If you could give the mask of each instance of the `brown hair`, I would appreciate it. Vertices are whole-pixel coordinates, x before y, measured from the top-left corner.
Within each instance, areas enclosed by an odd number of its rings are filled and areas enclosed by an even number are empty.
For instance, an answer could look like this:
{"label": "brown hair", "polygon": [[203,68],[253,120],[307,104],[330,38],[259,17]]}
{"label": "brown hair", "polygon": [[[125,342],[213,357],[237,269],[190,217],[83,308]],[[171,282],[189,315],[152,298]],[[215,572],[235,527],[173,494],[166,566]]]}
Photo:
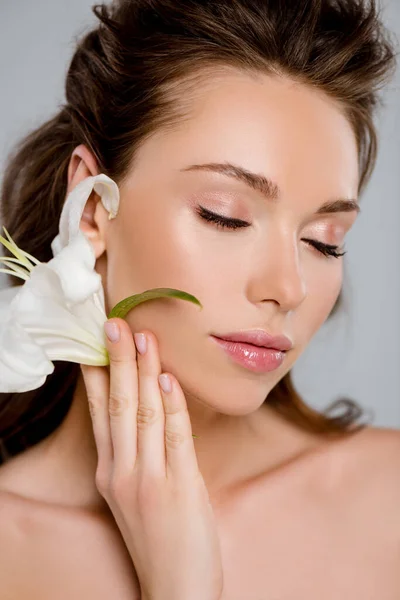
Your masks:
{"label": "brown hair", "polygon": [[[97,160],[100,171],[121,183],[134,163],[137,150],[153,132],[179,124],[189,113],[188,93],[218,69],[233,68],[252,73],[285,75],[322,90],[341,106],[353,128],[358,145],[360,168],[359,192],[364,189],[376,161],[377,137],[373,119],[380,85],[387,80],[395,65],[395,53],[389,35],[381,21],[374,0],[278,0],[122,0],[109,4],[95,5],[92,10],[101,22],[82,37],[76,49],[66,77],[66,100],[56,115],[21,141],[9,159],[2,186],[1,219],[17,245],[45,263],[52,258],[50,243],[57,234],[60,214],[66,196],[68,162],[76,145],[86,144]],[[25,393],[0,394],[0,440],[3,459],[19,452],[49,435],[63,419],[69,408],[79,372],[79,364],[57,361],[53,372],[41,388]],[[363,412],[354,401],[341,398],[320,413],[306,405],[296,391],[289,372],[269,394],[266,401],[287,419],[311,432],[344,434],[364,426],[353,427]],[[346,410],[339,416],[329,416],[331,411],[340,406]],[[336,314],[342,299],[341,294],[331,314]],[[10,286],[21,282],[10,275]]]}

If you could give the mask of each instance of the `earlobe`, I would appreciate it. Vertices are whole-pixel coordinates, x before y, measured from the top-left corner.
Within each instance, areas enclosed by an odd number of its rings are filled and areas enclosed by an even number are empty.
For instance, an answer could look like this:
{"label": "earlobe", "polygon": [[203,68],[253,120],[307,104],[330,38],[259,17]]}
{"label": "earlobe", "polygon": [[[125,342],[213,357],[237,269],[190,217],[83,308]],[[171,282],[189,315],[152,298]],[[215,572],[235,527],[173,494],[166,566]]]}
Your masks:
{"label": "earlobe", "polygon": [[91,226],[89,226],[82,221],[79,229],[83,232],[90,242],[93,249],[96,260],[104,254],[105,250],[105,244],[101,236],[99,231],[96,232]]}

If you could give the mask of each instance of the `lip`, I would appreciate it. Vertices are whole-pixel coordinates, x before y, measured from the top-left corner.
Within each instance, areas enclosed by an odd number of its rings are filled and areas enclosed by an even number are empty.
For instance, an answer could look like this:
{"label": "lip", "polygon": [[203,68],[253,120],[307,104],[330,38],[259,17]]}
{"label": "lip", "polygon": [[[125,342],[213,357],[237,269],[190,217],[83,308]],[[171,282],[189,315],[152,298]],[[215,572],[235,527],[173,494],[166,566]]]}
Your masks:
{"label": "lip", "polygon": [[272,336],[262,329],[253,329],[255,330],[240,331],[222,335],[215,335],[212,337],[231,342],[240,342],[251,345],[285,352],[293,348],[293,344],[290,339],[283,335]]}
{"label": "lip", "polygon": [[266,373],[274,370],[280,367],[284,361],[286,355],[284,351],[254,345],[242,342],[228,341],[214,336],[210,336],[229,356],[234,361],[247,369],[256,373]]}

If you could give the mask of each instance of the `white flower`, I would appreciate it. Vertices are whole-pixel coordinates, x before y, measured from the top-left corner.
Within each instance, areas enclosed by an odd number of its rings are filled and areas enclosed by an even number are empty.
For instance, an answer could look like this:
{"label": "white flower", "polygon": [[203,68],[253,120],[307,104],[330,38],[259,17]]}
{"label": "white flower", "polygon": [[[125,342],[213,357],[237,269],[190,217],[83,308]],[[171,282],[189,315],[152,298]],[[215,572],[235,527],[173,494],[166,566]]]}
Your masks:
{"label": "white flower", "polygon": [[107,319],[101,277],[94,269],[96,259],[91,244],[79,227],[83,210],[93,188],[99,196],[111,219],[117,215],[119,204],[119,192],[117,184],[104,174],[86,178],[74,188],[65,201],[59,223],[59,233],[54,239],[51,245],[54,258],[44,264],[17,247],[6,230],[7,240],[0,235],[0,242],[8,248],[16,258],[0,257],[0,261],[9,268],[0,271],[12,274],[24,280],[25,284],[0,291],[0,393],[23,392],[41,387],[49,374],[54,371],[53,360],[61,360],[96,366],[109,365],[109,360],[105,340],[103,326]]}
{"label": "white flower", "polygon": [[5,228],[6,239],[0,235],[0,241],[15,257],[0,257],[0,261],[9,268],[0,270],[25,280],[23,285],[0,290],[0,393],[26,392],[41,387],[54,369],[53,360],[60,360],[96,366],[109,365],[109,360],[103,325],[108,318],[117,317],[123,318],[133,308],[143,302],[160,298],[171,297],[189,301],[202,307],[201,303],[191,294],[172,288],[154,288],[121,300],[107,316],[105,310],[104,292],[100,275],[95,270],[96,257],[90,242],[80,228],[80,222],[85,205],[93,189],[99,196],[111,219],[116,217],[119,207],[119,192],[117,184],[104,173],[84,180],[68,195],[62,210],[59,226],[59,233],[51,243],[54,258],[47,263],[42,263],[16,245]]}

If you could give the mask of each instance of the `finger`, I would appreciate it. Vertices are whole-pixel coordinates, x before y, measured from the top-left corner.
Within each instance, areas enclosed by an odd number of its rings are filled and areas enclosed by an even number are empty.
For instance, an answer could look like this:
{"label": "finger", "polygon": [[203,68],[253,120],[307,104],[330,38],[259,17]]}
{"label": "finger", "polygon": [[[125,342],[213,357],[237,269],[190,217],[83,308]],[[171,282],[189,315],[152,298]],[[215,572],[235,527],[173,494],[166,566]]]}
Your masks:
{"label": "finger", "polygon": [[153,475],[157,477],[166,477],[165,432],[164,433],[165,419],[163,405],[158,380],[158,376],[161,371],[157,340],[154,334],[147,330],[142,332],[146,338],[146,350],[144,354],[140,353],[138,344],[138,352],[137,357],[138,365],[139,399],[137,417],[138,452],[137,467],[144,473]]}
{"label": "finger", "polygon": [[113,452],[108,411],[109,377],[109,373],[107,368],[85,365],[80,365],[85,385],[89,411],[91,416],[93,430],[98,457],[98,465],[97,470],[99,475],[105,477],[107,473],[111,473],[111,468],[113,461]]}
{"label": "finger", "polygon": [[[186,400],[183,391],[176,378],[170,374],[163,373],[160,382],[160,387],[165,416],[166,472],[166,476],[182,480],[186,480],[196,478],[199,473],[199,468],[192,435],[192,428]],[[171,388],[170,392],[165,391],[162,386],[165,380],[165,376],[169,379]]]}
{"label": "finger", "polygon": [[112,318],[107,322],[114,323],[118,326],[120,333],[119,341],[112,342],[107,337],[106,341],[110,359],[110,385],[108,405],[108,411],[112,444],[114,456],[113,475],[120,474],[132,471],[137,457],[137,443],[136,422],[138,399],[138,381],[136,355],[136,351],[131,330],[127,322],[119,318]]}

